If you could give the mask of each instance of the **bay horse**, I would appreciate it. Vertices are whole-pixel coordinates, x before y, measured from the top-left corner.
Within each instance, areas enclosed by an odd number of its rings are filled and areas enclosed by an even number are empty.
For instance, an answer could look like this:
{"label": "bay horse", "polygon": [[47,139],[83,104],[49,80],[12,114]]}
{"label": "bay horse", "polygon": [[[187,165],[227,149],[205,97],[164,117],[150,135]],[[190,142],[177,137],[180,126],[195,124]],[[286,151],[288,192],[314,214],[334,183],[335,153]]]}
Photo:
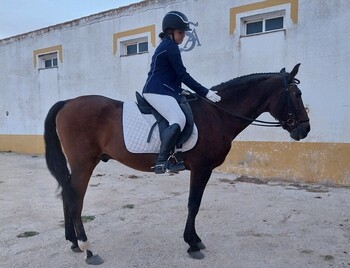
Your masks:
{"label": "bay horse", "polygon": [[[297,64],[289,74],[283,68],[281,72],[253,74],[236,78],[211,88],[221,96],[221,102],[215,104],[204,98],[200,98],[190,103],[196,125],[198,129],[198,140],[194,148],[183,153],[186,169],[190,171],[190,183],[188,205],[188,214],[183,237],[189,246],[188,252],[192,258],[200,259],[205,256],[200,250],[206,248],[195,230],[195,221],[201,202],[204,191],[213,169],[222,164],[231,148],[231,144],[235,137],[254,121],[263,122],[255,119],[262,113],[268,112],[277,120],[276,124],[290,133],[290,137],[297,141],[306,137],[310,129],[309,119],[301,97],[301,92],[297,85],[300,81],[295,78],[301,64]],[[45,120],[45,155],[48,169],[58,182],[62,190],[62,196],[65,226],[65,236],[72,244],[72,251],[85,251],[85,259],[88,263],[95,264],[101,263],[102,259],[92,253],[89,247],[88,241],[81,218],[84,197],[89,181],[94,169],[99,162],[114,159],[127,166],[140,171],[151,172],[158,154],[144,153],[131,153],[126,149],[123,138],[123,127],[122,122],[123,102],[100,96],[90,95],[58,102],[51,107]]]}

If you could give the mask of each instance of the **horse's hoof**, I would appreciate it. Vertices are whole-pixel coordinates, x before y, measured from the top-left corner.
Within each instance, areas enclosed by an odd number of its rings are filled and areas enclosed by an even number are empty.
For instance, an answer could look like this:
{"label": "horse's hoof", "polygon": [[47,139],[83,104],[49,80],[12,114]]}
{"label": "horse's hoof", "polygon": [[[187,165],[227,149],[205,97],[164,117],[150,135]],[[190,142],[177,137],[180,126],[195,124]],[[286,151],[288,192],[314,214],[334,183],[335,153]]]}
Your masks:
{"label": "horse's hoof", "polygon": [[98,255],[94,255],[85,259],[86,263],[93,265],[99,265],[103,263],[103,262],[102,258]]}
{"label": "horse's hoof", "polygon": [[205,257],[204,252],[203,254],[200,250],[196,251],[191,251],[191,249],[190,249],[187,251],[190,256],[191,257],[195,259],[203,259]]}
{"label": "horse's hoof", "polygon": [[196,244],[200,250],[202,250],[206,248],[206,246],[201,242],[199,242]]}

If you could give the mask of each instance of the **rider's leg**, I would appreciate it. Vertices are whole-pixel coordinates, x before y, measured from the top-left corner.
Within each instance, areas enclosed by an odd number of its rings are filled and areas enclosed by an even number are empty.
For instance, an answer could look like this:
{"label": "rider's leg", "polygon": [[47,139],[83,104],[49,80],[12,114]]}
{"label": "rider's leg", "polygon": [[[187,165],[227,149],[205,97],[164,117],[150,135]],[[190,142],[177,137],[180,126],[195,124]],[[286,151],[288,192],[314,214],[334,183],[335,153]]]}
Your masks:
{"label": "rider's leg", "polygon": [[184,162],[168,163],[168,159],[170,155],[176,144],[176,142],[181,132],[184,128],[186,123],[186,118],[179,105],[177,101],[173,97],[166,95],[153,94],[149,93],[145,93],[144,96],[147,101],[168,121],[169,127],[163,131],[161,139],[162,141],[161,145],[160,152],[155,168],[155,173],[173,172],[177,172],[185,169]]}
{"label": "rider's leg", "polygon": [[176,144],[177,139],[181,132],[180,130],[180,126],[177,124],[172,124],[167,128],[163,131],[161,139],[162,141],[158,158],[155,167],[155,172],[156,174],[160,174],[166,172],[175,173],[173,172],[178,172],[185,169],[184,164],[183,162],[179,163],[178,162],[172,163],[168,162],[169,157]]}
{"label": "rider's leg", "polygon": [[179,105],[176,99],[171,96],[158,94],[148,93],[144,93],[143,95],[147,102],[151,105],[168,121],[170,127],[173,124],[177,124],[181,127],[180,128],[182,132],[184,128],[186,123],[186,118]]}

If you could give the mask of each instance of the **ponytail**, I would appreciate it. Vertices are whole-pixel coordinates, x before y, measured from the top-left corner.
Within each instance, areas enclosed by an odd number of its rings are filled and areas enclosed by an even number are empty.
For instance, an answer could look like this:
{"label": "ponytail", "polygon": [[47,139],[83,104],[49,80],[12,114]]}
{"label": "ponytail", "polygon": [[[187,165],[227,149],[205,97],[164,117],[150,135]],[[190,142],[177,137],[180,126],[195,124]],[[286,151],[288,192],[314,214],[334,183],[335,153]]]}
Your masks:
{"label": "ponytail", "polygon": [[173,40],[174,38],[174,30],[172,29],[168,29],[170,28],[167,29],[159,34],[158,36],[162,39],[166,37],[171,36]]}

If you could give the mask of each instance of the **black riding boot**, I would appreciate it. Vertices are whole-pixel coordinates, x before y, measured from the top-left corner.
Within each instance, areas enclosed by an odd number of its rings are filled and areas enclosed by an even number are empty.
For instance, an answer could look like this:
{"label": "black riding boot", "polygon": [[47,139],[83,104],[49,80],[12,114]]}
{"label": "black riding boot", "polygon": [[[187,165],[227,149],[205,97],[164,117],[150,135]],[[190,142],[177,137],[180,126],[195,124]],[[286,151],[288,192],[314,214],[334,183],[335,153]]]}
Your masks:
{"label": "black riding boot", "polygon": [[179,136],[181,132],[180,126],[177,124],[173,124],[164,130],[162,134],[162,139],[159,156],[158,155],[157,161],[155,167],[155,173],[157,174],[161,174],[166,172],[171,173],[176,173],[185,169],[185,167],[183,161],[179,162],[175,161],[176,162],[172,162],[168,161],[171,152],[174,148],[176,144],[177,139]]}

